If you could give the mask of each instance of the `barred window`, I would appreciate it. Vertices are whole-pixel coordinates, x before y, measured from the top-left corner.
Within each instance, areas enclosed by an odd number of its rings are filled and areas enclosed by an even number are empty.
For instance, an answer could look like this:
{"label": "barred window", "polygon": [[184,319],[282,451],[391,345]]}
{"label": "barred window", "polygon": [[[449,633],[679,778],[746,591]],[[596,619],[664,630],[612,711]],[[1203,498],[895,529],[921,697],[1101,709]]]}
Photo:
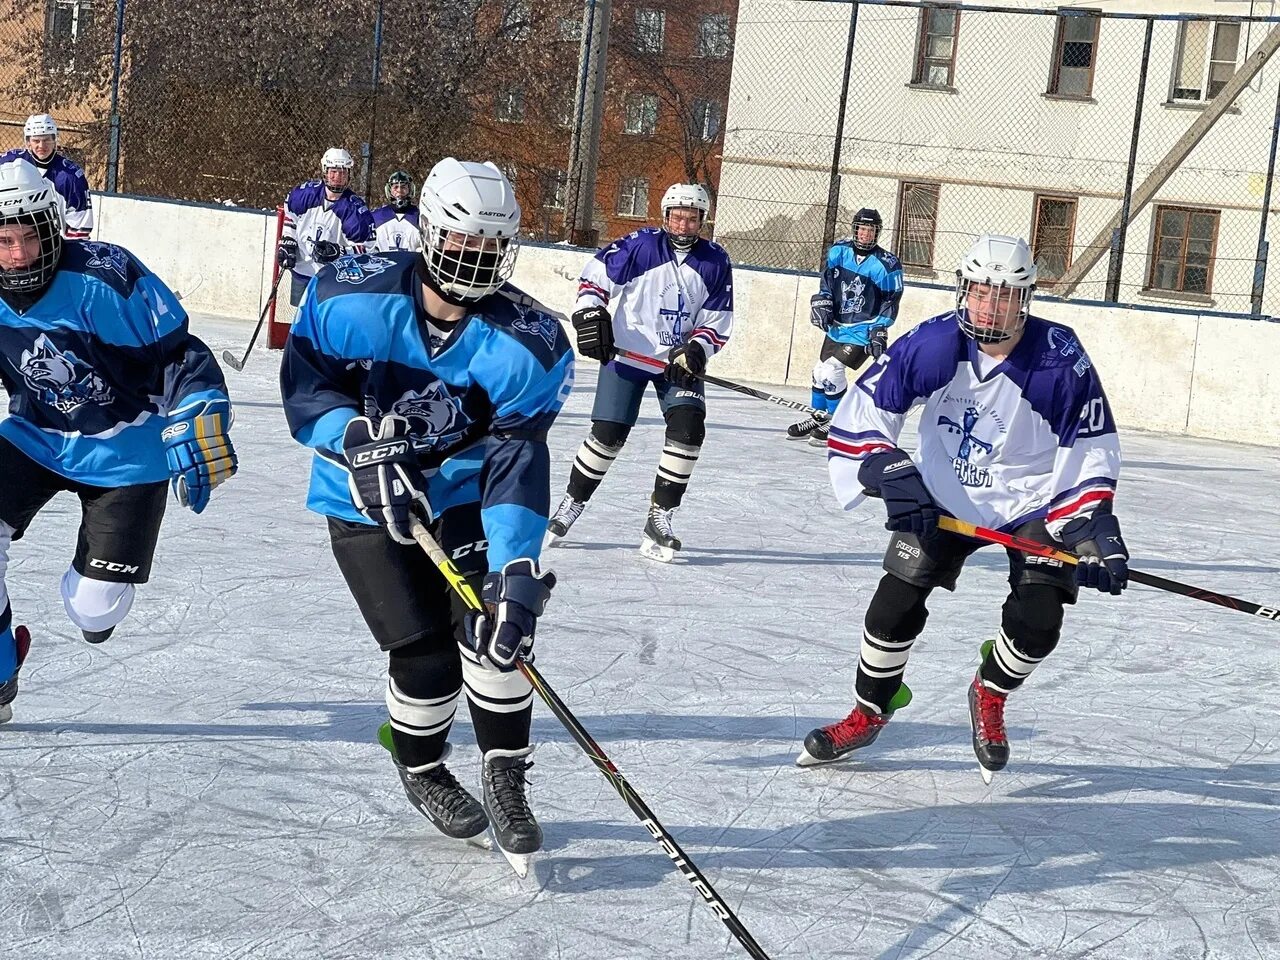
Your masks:
{"label": "barred window", "polygon": [[648,217],[648,205],[649,183],[648,178],[632,177],[623,179],[620,186],[617,208],[617,214],[624,217],[643,218]]}
{"label": "barred window", "polygon": [[647,93],[630,93],[625,103],[623,132],[627,134],[651,136],[656,132],[658,109],[658,99],[656,95]]}
{"label": "barred window", "polygon": [[900,185],[896,234],[897,255],[904,265],[926,268],[932,268],[933,264],[940,186],[934,183],[904,181]]}
{"label": "barred window", "polygon": [[665,11],[646,8],[640,8],[635,11],[635,44],[637,52],[648,53],[658,53],[662,51],[664,46],[665,24]]}
{"label": "barred window", "polygon": [[702,17],[698,22],[697,43],[697,53],[698,57],[723,59],[729,57],[731,46],[729,26],[729,16],[725,14],[713,14]]}
{"label": "barred window", "polygon": [[1053,67],[1048,93],[1055,95],[1085,99],[1091,96],[1100,22],[1100,17],[1074,14],[1058,16]]}
{"label": "barred window", "polygon": [[1221,211],[1158,205],[1155,211],[1155,226],[1147,289],[1209,295],[1212,289],[1212,274]]}
{"label": "barred window", "polygon": [[1031,246],[1038,272],[1038,284],[1050,285],[1060,279],[1070,266],[1072,260],[1074,227],[1076,218],[1077,202],[1075,198],[1056,197],[1036,195],[1035,208]]}
{"label": "barred window", "polygon": [[507,39],[517,41],[525,41],[529,39],[531,31],[531,15],[529,3],[525,0],[508,0],[503,13],[501,32]]}
{"label": "barred window", "polygon": [[940,8],[923,8],[920,14],[920,27],[917,45],[916,65],[912,79],[913,83],[949,87],[953,85],[956,56],[956,40],[960,15],[959,10]]}
{"label": "barred window", "polygon": [[497,93],[495,100],[495,115],[498,120],[504,122],[522,122],[525,117],[525,104],[524,91],[522,87],[511,87]]}

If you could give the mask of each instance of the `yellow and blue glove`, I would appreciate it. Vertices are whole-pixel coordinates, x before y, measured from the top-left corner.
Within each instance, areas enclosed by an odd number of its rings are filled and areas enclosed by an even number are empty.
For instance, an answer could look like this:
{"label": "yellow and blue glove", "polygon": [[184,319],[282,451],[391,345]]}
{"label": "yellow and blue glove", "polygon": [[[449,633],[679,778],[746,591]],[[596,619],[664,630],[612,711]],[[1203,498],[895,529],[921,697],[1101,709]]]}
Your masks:
{"label": "yellow and blue glove", "polygon": [[238,460],[228,434],[233,419],[229,401],[225,399],[196,401],[170,414],[162,434],[174,494],[179,503],[199,515],[207,506],[212,490],[235,474],[238,466]]}

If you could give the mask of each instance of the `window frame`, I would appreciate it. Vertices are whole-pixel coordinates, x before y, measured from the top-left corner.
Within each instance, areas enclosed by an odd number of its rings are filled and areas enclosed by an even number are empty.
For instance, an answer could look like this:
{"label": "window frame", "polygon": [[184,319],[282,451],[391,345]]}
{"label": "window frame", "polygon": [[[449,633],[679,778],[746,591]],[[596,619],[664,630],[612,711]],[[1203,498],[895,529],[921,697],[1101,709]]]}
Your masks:
{"label": "window frame", "polygon": [[[1222,211],[1215,208],[1190,206],[1179,204],[1155,204],[1153,212],[1151,240],[1148,257],[1149,263],[1143,292],[1162,295],[1198,297],[1212,298],[1214,272],[1221,225]],[[1160,261],[1159,248],[1162,237],[1161,228],[1165,214],[1171,212],[1178,212],[1187,214],[1187,228],[1183,236],[1179,260],[1179,281],[1176,289],[1155,286],[1157,268]],[[1187,266],[1187,253],[1191,237],[1191,216],[1211,214],[1215,223],[1210,243],[1204,290],[1187,290],[1184,285]]]}
{"label": "window frame", "polygon": [[[1062,99],[1077,100],[1092,100],[1092,95],[1099,49],[1100,27],[1102,20],[1101,11],[1083,11],[1068,13],[1059,11],[1057,21],[1049,82],[1046,95]],[[1067,27],[1073,20],[1085,20],[1093,22],[1093,34],[1090,43],[1092,50],[1085,89],[1082,93],[1066,93],[1061,91],[1062,70],[1067,69],[1081,69],[1076,67],[1064,68],[1063,59],[1065,48]]]}
{"label": "window frame", "polygon": [[[958,35],[962,10],[942,3],[921,8],[917,36],[915,64],[910,85],[938,88],[954,89],[954,84],[958,45]],[[934,59],[927,56],[928,39],[932,34],[928,31],[932,13],[942,10],[953,13],[954,17],[953,23],[951,56],[947,69],[947,79],[945,83],[939,84],[928,79],[926,75],[927,60]]]}
{"label": "window frame", "polygon": [[[542,209],[564,211],[567,201],[567,171],[560,168],[556,168],[544,172],[542,179]],[[558,197],[559,203],[555,202]]]}
{"label": "window frame", "polygon": [[[698,21],[695,45],[695,56],[699,58],[723,60],[729,58],[732,52],[732,39],[730,27],[730,16],[726,13],[709,13],[701,16]],[[709,33],[708,26],[714,21],[723,23],[723,30],[717,29],[715,35],[716,39],[723,38],[723,52],[717,52],[719,48],[712,48],[704,43]]]}
{"label": "window frame", "polygon": [[[724,131],[724,107],[720,100],[710,98],[696,98],[693,102],[691,113],[691,134],[699,143],[713,143],[720,139]],[[713,107],[716,123],[714,134],[707,136],[707,117]]]}
{"label": "window frame", "polygon": [[[1240,69],[1243,53],[1247,45],[1247,38],[1236,20],[1212,20],[1180,21],[1169,91],[1169,103],[1205,105],[1217,97],[1217,93],[1210,95],[1209,90],[1214,64],[1228,61],[1214,61],[1212,56],[1219,28],[1226,26],[1235,26],[1238,32],[1233,74]],[[1200,80],[1199,98],[1191,98],[1178,95],[1178,82],[1185,53],[1188,28],[1194,23],[1208,23],[1211,31],[1205,41],[1204,51],[1204,64]]]}
{"label": "window frame", "polygon": [[[615,213],[619,218],[648,220],[648,212],[650,188],[650,178],[643,176],[622,177],[619,182],[619,187],[615,205]],[[637,198],[634,190],[631,195],[632,203],[629,210],[633,212],[624,211],[622,204],[624,194],[629,184],[637,184],[644,183],[644,210],[638,214],[634,212],[634,202]]]}
{"label": "window frame", "polygon": [[[662,53],[665,46],[665,10],[659,8],[637,7],[634,12],[635,46],[636,52],[646,54],[655,54]],[[656,18],[656,37],[657,43],[655,47],[640,43],[642,39],[650,36],[649,30],[642,25],[642,15],[651,14]]]}
{"label": "window frame", "polygon": [[[495,95],[495,101],[494,118],[501,123],[523,123],[526,118],[526,113],[524,95],[524,87],[520,85],[514,85],[498,91]],[[518,116],[504,116],[503,107],[508,95],[512,97],[511,102],[514,107],[518,107]]]}
{"label": "window frame", "polygon": [[[934,271],[935,266],[938,214],[940,204],[941,184],[937,182],[914,180],[900,180],[899,184],[894,238],[895,254],[904,266],[923,271]],[[903,247],[911,235],[907,222],[908,214],[907,195],[915,189],[924,189],[932,192],[934,209],[932,225],[928,239],[929,262],[924,264],[906,259]]]}
{"label": "window frame", "polygon": [[[1079,197],[1074,195],[1036,192],[1033,196],[1033,205],[1031,231],[1031,249],[1034,262],[1038,259],[1037,254],[1041,240],[1040,232],[1041,222],[1040,212],[1042,203],[1046,201],[1070,204],[1070,219],[1066,229],[1066,239],[1065,262],[1063,275],[1072,268],[1074,253],[1074,238],[1079,209]],[[1057,284],[1061,278],[1045,279],[1037,273],[1037,286],[1051,287]]]}
{"label": "window frame", "polygon": [[[651,137],[656,135],[659,118],[660,103],[657,94],[645,91],[631,91],[626,96],[623,107],[623,134],[628,136]],[[640,103],[641,109],[639,113],[641,122],[638,129],[630,129],[633,112],[633,103]],[[645,129],[644,120],[650,118],[650,112],[644,108],[652,103],[651,120],[651,129]]]}

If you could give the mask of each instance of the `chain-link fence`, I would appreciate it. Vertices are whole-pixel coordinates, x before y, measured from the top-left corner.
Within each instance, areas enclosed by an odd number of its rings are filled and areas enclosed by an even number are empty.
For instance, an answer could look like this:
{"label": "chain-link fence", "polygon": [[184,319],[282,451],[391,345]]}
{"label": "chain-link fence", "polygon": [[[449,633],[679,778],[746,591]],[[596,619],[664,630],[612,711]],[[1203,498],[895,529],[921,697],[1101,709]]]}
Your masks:
{"label": "chain-link fence", "polygon": [[604,9],[609,26],[603,118],[598,137],[591,223],[605,240],[657,219],[659,197],[671,181],[706,183],[716,200],[715,234],[738,263],[811,271],[860,206],[876,207],[885,219],[884,244],[899,255],[915,282],[949,283],[960,254],[975,235],[995,231],[1027,236],[1040,264],[1042,293],[1070,298],[1189,306],[1242,314],[1280,315],[1280,267],[1267,252],[1280,67],[1280,19],[1032,10],[891,0],[703,0],[697,5],[655,0],[333,0],[321,7],[284,0],[268,5],[232,0],[216,5],[106,0],[1,1],[0,134],[16,147],[26,114],[48,110],[60,120],[63,146],[103,191],[271,209],[294,184],[315,174],[327,147],[344,145],[358,160],[353,186],[377,205],[388,173],[404,167],[418,180],[443,155],[494,160],[511,175],[525,211],[524,231],[537,239],[563,240],[570,151],[590,127],[582,102],[592,10]]}

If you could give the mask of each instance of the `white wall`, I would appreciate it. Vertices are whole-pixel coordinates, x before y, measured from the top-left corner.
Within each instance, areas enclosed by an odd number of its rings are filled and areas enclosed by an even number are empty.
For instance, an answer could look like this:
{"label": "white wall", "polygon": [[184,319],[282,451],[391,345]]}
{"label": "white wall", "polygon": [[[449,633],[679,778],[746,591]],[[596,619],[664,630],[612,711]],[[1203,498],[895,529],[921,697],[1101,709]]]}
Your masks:
{"label": "white wall", "polygon": [[[1046,318],[1070,324],[1077,330],[1102,375],[1118,422],[1121,426],[1280,447],[1280,376],[1274,360],[1280,353],[1280,324],[1217,317],[1042,302],[1035,311]],[[274,251],[275,215],[154,201],[99,197],[99,239],[126,245],[171,286],[182,291],[187,309],[255,320],[265,296]],[[735,270],[736,328],[729,345],[712,362],[711,371],[723,378],[806,387],[822,336],[808,321],[808,299],[817,286],[817,275],[741,269]],[[568,315],[576,295],[576,278],[591,252],[567,247],[525,245],[520,254],[513,282],[552,308]],[[895,337],[915,323],[951,308],[950,291],[908,286]]]}

